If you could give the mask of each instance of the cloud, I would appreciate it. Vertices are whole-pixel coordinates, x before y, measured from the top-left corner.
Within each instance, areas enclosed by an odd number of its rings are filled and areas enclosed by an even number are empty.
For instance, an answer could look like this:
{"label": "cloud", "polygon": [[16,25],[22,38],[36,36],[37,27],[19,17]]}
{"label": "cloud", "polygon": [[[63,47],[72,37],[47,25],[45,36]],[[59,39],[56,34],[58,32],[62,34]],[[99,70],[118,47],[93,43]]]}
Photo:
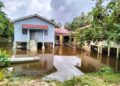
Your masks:
{"label": "cloud", "polygon": [[0,1],[4,1],[3,2],[5,6],[5,9],[4,10],[7,15],[12,19],[15,19],[16,18],[25,16],[33,14],[38,14],[49,19],[56,19],[54,20],[63,24],[70,21],[75,17],[80,15],[82,12],[86,12],[90,11],[90,9],[94,6],[94,2],[90,0],[1,0]]}
{"label": "cloud", "polygon": [[64,23],[67,22],[71,21],[74,17],[79,16],[82,12],[86,12],[85,13],[89,11],[90,11],[90,9],[94,6],[94,2],[90,0],[52,0],[51,2],[51,6],[53,10],[53,15],[57,21]]}
{"label": "cloud", "polygon": [[49,2],[50,4],[50,0],[45,0],[49,3],[47,3],[43,0],[2,0],[5,6],[5,10],[4,8],[5,13],[7,13],[8,17],[11,17],[9,18],[14,19],[20,17],[29,15],[34,14],[40,14],[40,15],[45,17],[49,17],[52,15],[48,15],[51,9]]}

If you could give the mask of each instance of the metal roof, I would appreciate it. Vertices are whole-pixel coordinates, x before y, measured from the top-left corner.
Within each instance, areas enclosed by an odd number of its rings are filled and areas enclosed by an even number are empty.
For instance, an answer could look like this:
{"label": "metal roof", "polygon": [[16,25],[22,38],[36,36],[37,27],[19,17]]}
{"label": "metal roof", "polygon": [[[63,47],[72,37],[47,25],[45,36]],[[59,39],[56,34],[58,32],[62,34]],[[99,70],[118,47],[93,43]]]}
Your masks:
{"label": "metal roof", "polygon": [[27,16],[19,18],[18,18],[12,21],[13,22],[15,22],[27,19],[35,17],[37,17],[49,23],[59,27],[59,25],[54,22],[51,21],[37,14],[32,15]]}

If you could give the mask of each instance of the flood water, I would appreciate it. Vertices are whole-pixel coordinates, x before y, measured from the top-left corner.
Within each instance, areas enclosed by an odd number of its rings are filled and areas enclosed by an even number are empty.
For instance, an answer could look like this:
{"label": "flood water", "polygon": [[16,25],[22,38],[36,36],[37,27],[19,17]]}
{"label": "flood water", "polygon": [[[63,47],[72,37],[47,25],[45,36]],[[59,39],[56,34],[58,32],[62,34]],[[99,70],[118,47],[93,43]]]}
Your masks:
{"label": "flood water", "polygon": [[22,57],[29,56],[37,56],[41,58],[42,59],[38,62],[34,62],[18,64],[13,64],[10,66],[14,68],[14,71],[17,76],[18,75],[37,75],[35,76],[41,75],[46,73],[50,73],[56,71],[56,70],[53,63],[54,61],[54,55],[58,55],[62,56],[60,55],[71,56],[78,56],[81,60],[81,65],[80,70],[85,73],[88,73],[98,71],[103,65],[107,65],[114,69],[115,72],[120,72],[120,59],[116,59],[116,56],[113,56],[107,57],[107,55],[98,55],[97,53],[93,52],[87,52],[79,50],[74,49],[66,46],[56,46],[53,54],[53,50],[51,48],[47,48],[43,54],[41,50],[42,49],[38,50],[37,54],[26,52],[28,51],[22,50],[17,50],[16,53],[16,57],[19,57],[24,56]]}

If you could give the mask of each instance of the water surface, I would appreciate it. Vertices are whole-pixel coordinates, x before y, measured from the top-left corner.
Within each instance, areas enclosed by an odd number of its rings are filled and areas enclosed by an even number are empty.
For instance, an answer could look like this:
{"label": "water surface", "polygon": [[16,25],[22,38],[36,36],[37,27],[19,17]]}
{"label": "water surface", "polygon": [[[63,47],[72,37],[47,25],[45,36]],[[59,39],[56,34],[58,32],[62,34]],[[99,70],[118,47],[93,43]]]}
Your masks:
{"label": "water surface", "polygon": [[25,63],[19,64],[13,64],[10,66],[14,68],[14,71],[17,76],[18,75],[32,75],[39,76],[46,73],[51,72],[57,71],[56,70],[53,63],[54,61],[54,55],[58,55],[62,56],[60,55],[69,56],[78,56],[81,60],[81,65],[80,70],[85,73],[88,73],[98,71],[103,65],[107,65],[114,69],[115,72],[119,72],[120,70],[120,59],[116,59],[116,56],[112,56],[108,57],[107,55],[98,55],[97,53],[93,52],[88,52],[82,51],[78,49],[77,50],[66,46],[56,46],[54,52],[53,51],[53,50],[49,48],[45,50],[45,51],[43,54],[40,48],[37,53],[30,53],[25,50],[17,50],[16,53],[16,57],[27,56],[37,56],[41,58],[42,59],[38,62]]}

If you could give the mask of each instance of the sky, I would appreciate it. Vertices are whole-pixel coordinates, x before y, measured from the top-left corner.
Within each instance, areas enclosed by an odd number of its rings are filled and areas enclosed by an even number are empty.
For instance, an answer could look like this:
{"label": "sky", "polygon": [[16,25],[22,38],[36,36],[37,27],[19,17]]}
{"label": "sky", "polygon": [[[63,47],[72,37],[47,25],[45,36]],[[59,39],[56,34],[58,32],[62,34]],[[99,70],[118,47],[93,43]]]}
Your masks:
{"label": "sky", "polygon": [[39,15],[49,19],[53,19],[58,23],[64,24],[68,22],[71,22],[75,17],[80,16],[81,13],[84,12],[86,13],[90,11],[95,4],[95,1],[89,0],[0,0],[1,1],[4,3],[5,7],[3,10],[11,20],[15,20],[14,19],[30,15],[35,14],[39,14]]}

